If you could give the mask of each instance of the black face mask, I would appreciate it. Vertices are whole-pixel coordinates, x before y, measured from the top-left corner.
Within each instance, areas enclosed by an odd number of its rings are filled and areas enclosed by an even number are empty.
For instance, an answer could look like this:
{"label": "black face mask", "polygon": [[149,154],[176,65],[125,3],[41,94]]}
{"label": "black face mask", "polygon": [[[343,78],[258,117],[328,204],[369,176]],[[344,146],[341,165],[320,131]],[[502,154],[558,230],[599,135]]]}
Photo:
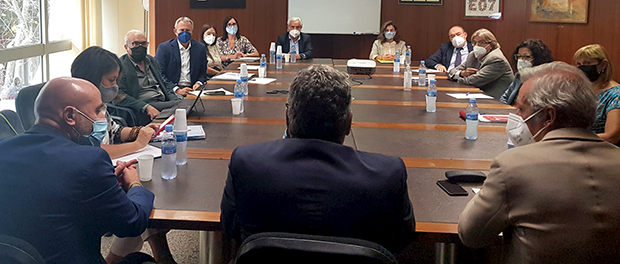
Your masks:
{"label": "black face mask", "polygon": [[131,56],[135,62],[141,62],[145,60],[147,48],[142,46],[136,46],[138,47],[131,48],[132,54]]}
{"label": "black face mask", "polygon": [[582,65],[577,67],[582,71],[583,71],[586,76],[591,82],[596,82],[594,81],[598,80],[602,73],[602,72],[599,73],[597,69],[598,64],[596,65]]}

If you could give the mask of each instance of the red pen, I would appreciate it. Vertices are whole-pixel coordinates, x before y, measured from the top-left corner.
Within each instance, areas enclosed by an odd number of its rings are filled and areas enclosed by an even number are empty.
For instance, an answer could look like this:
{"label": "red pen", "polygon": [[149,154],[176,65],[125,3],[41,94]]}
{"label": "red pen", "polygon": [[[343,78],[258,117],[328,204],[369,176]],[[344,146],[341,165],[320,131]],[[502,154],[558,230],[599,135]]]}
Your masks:
{"label": "red pen", "polygon": [[158,136],[160,132],[164,130],[166,125],[170,124],[173,120],[174,122],[175,117],[176,116],[172,115],[162,123],[159,128],[156,132],[153,137]]}

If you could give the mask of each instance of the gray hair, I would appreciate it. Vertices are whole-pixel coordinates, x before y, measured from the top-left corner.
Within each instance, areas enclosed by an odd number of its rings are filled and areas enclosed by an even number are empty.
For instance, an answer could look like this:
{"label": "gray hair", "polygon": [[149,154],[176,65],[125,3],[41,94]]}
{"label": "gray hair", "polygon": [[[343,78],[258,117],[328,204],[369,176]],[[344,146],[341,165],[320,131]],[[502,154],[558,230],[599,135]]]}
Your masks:
{"label": "gray hair", "polygon": [[192,29],[194,28],[194,24],[193,20],[188,17],[181,17],[177,19],[175,23],[175,27],[174,27],[176,30],[178,23],[183,22],[189,22],[191,25]]}
{"label": "gray hair", "polygon": [[145,36],[146,37],[145,33],[143,31],[135,29],[128,31],[125,36],[125,44],[128,46],[130,46],[129,40],[130,36],[140,34]]}
{"label": "gray hair", "polygon": [[553,107],[557,113],[556,124],[558,128],[567,127],[575,127],[588,128],[593,124],[596,118],[596,110],[598,103],[591,83],[581,70],[564,62],[557,61],[544,64],[528,69],[523,70],[521,76],[523,83],[531,79],[534,82],[532,90],[524,97],[524,103],[530,106],[534,110],[540,109],[549,106]]}
{"label": "gray hair", "polygon": [[288,25],[292,24],[290,23],[294,21],[299,21],[302,27],[303,27],[303,23],[301,18],[299,17],[292,17],[288,20],[287,25]]}
{"label": "gray hair", "polygon": [[291,136],[295,138],[307,138],[320,139],[333,142],[340,143],[350,129],[350,119],[351,87],[348,81],[349,75],[326,65],[311,66],[298,72],[290,86],[290,92],[288,100],[288,130]]}

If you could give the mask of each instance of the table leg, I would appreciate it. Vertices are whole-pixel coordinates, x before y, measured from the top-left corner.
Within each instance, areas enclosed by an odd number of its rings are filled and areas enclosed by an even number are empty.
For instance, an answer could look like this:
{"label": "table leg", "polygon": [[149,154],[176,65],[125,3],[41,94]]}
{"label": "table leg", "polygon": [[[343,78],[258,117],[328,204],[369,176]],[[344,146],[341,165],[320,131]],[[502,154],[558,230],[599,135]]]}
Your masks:
{"label": "table leg", "polygon": [[218,264],[222,263],[223,259],[222,252],[222,232],[210,231],[199,231],[199,264]]}
{"label": "table leg", "polygon": [[435,246],[435,263],[438,264],[453,264],[455,263],[456,255],[456,245],[453,243],[436,243]]}

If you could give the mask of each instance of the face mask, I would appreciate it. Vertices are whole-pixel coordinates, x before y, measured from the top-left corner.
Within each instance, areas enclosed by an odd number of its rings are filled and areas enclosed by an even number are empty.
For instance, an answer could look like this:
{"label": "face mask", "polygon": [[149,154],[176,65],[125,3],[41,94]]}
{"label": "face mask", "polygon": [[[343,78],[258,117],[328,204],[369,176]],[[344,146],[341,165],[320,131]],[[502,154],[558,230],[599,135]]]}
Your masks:
{"label": "face mask", "polygon": [[487,52],[486,48],[479,46],[474,46],[473,49],[474,56],[478,59],[484,56]]}
{"label": "face mask", "polygon": [[75,132],[79,134],[77,141],[77,143],[81,145],[100,146],[107,132],[107,120],[104,118],[98,118],[94,120],[89,117],[80,110],[76,109],[77,112],[86,118],[93,123],[93,129],[89,136],[82,135],[75,127],[72,127]]}
{"label": "face mask", "polygon": [[518,71],[522,71],[520,70],[527,68],[531,68],[533,66],[532,62],[526,60],[520,59],[519,59],[517,63],[517,67]]}
{"label": "face mask", "polygon": [[465,38],[464,38],[460,36],[455,36],[452,40],[451,42],[453,46],[457,48],[463,48],[466,42]]}
{"label": "face mask", "polygon": [[134,61],[139,63],[145,60],[147,51],[147,48],[142,46],[139,46],[131,48],[131,56]]}
{"label": "face mask", "polygon": [[292,38],[296,38],[300,35],[300,31],[295,29],[290,31],[289,32],[289,33]]}
{"label": "face mask", "polygon": [[542,132],[545,128],[540,129],[535,135],[532,135],[526,122],[544,109],[543,107],[525,119],[515,114],[510,113],[506,129],[507,134],[512,143],[517,147],[527,145],[535,142],[534,138],[535,139],[538,134]]}
{"label": "face mask", "polygon": [[393,39],[395,36],[396,32],[384,32],[384,35],[386,39]]}
{"label": "face mask", "polygon": [[205,43],[209,44],[207,45],[212,45],[215,41],[215,36],[211,34],[210,34],[205,37],[204,38]]}
{"label": "face mask", "polygon": [[237,33],[238,29],[238,27],[236,26],[229,26],[225,28],[227,29],[226,30],[228,34],[235,35]]}
{"label": "face mask", "polygon": [[101,98],[103,103],[107,103],[112,102],[115,97],[117,96],[119,88],[118,85],[114,85],[109,87],[102,86],[104,85],[102,83],[99,88],[99,90],[101,94]]}
{"label": "face mask", "polygon": [[588,79],[592,82],[596,82],[594,81],[598,80],[602,73],[602,72],[599,73],[597,68],[598,64],[596,65],[584,65],[578,66],[579,69],[584,72],[584,73]]}
{"label": "face mask", "polygon": [[182,43],[186,43],[190,41],[191,39],[191,33],[187,31],[184,31],[178,34],[178,40]]}

